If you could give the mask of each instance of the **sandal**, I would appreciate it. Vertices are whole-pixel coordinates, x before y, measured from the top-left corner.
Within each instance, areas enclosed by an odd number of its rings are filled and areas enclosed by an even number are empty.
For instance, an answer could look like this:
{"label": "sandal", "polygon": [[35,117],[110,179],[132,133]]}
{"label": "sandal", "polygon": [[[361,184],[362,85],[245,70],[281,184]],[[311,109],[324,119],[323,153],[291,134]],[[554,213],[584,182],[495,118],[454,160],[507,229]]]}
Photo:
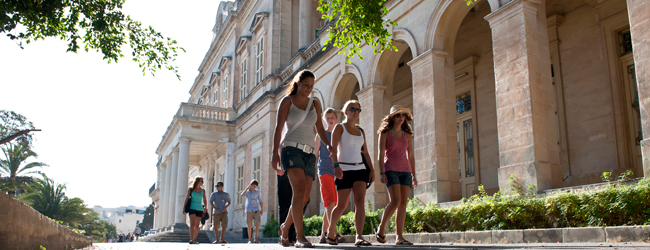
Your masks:
{"label": "sandal", "polygon": [[356,243],[355,241],[355,246],[371,246],[372,244],[364,239],[357,239]]}
{"label": "sandal", "polygon": [[327,243],[327,237],[322,236],[320,239],[321,240],[318,242],[322,244]]}
{"label": "sandal", "polygon": [[344,237],[339,234],[337,234],[336,239],[337,242],[340,243],[344,243],[346,241]]}
{"label": "sandal", "polygon": [[335,239],[334,239],[327,237],[327,239],[326,239],[328,244],[331,245],[338,245],[339,242]]}
{"label": "sandal", "polygon": [[375,235],[377,242],[381,243],[383,243],[381,244],[386,243],[385,235],[383,236],[378,233],[375,234]]}
{"label": "sandal", "polygon": [[282,228],[284,227],[284,223],[280,225],[280,231],[279,229],[278,233],[280,237],[280,242],[278,243],[284,247],[289,247],[291,244],[288,238],[284,238],[282,235]]}
{"label": "sandal", "polygon": [[219,243],[222,243],[227,244],[228,242],[224,240],[220,240],[222,241],[219,241]]}
{"label": "sandal", "polygon": [[413,245],[413,243],[412,243],[407,240],[401,240],[403,241],[398,241],[394,244],[397,245]]}
{"label": "sandal", "polygon": [[260,241],[256,238],[254,242],[255,243],[260,243]]}
{"label": "sandal", "polygon": [[296,242],[294,246],[297,248],[314,248],[314,246],[309,242]]}

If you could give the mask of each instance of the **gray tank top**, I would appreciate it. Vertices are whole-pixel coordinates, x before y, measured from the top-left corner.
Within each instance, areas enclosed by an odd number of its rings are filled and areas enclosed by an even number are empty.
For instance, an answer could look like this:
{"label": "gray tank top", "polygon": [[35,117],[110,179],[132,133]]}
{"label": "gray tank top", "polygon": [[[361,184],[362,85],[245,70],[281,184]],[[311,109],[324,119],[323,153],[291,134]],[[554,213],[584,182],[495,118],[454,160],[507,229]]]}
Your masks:
{"label": "gray tank top", "polygon": [[[309,145],[312,147],[315,147],[314,141],[315,135],[314,126],[317,120],[317,113],[315,108],[315,104],[312,104],[312,108],[298,128],[293,131],[289,134],[285,135],[285,144],[290,143],[297,143]],[[287,118],[285,124],[287,127],[287,131],[295,125],[303,116],[305,111],[295,106],[289,97],[291,104]]]}

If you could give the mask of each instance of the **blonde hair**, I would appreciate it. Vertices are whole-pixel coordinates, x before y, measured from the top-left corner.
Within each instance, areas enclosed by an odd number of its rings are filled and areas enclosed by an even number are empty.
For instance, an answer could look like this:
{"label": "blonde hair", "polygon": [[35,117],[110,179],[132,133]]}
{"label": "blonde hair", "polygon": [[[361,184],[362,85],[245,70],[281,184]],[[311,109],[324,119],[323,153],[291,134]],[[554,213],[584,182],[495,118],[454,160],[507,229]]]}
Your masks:
{"label": "blonde hair", "polygon": [[202,181],[205,179],[201,176],[196,176],[193,181],[192,184],[192,189],[195,189],[197,184],[198,184],[199,180],[203,180]]}
{"label": "blonde hair", "polygon": [[344,105],[342,111],[344,112],[345,116],[345,120],[342,122],[347,122],[347,114],[345,114],[349,106],[349,105],[353,104],[357,104],[361,109],[361,105],[359,101],[357,100],[348,100]]}

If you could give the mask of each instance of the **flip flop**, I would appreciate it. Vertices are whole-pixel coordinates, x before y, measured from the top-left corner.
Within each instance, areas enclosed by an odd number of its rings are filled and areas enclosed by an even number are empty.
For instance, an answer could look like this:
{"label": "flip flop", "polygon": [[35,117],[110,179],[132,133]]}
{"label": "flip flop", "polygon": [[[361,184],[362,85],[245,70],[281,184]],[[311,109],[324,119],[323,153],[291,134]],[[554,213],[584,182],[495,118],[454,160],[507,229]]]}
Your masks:
{"label": "flip flop", "polygon": [[414,244],[406,240],[402,240],[404,241],[399,241],[394,244],[396,245],[412,245]]}
{"label": "flip flop", "polygon": [[344,243],[346,241],[344,237],[343,237],[339,234],[337,234],[336,237],[336,241],[339,243]]}
{"label": "flip flop", "polygon": [[284,223],[280,225],[280,231],[279,229],[278,233],[280,237],[280,242],[278,243],[284,247],[287,247],[291,245],[288,238],[284,238],[282,235],[282,228],[285,226]]}
{"label": "flip flop", "polygon": [[378,233],[376,233],[375,236],[376,236],[376,240],[380,243],[386,243],[385,235],[383,236]]}
{"label": "flip flop", "polygon": [[327,236],[327,240],[326,238],[328,244],[331,245],[338,245],[338,241],[336,239],[332,239],[328,237]]}
{"label": "flip flop", "polygon": [[373,245],[369,242],[363,239],[359,239],[355,242],[355,246],[370,246]]}
{"label": "flip flop", "polygon": [[309,242],[296,242],[294,246],[297,248],[314,248],[314,246]]}

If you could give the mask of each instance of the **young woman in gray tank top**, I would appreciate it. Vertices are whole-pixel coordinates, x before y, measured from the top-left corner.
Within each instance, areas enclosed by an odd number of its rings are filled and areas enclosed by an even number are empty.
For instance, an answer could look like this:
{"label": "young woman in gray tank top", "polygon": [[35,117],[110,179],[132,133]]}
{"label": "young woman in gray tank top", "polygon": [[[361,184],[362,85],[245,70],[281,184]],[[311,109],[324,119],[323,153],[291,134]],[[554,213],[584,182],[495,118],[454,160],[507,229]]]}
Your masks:
{"label": "young woman in gray tank top", "polygon": [[[277,122],[274,137],[271,167],[281,176],[287,173],[293,192],[291,207],[285,221],[280,227],[279,233],[281,240],[280,245],[289,246],[288,234],[289,228],[294,221],[297,236],[295,248],[314,247],[305,237],[303,229],[303,207],[309,198],[313,181],[316,175],[316,158],[314,154],[314,125],[321,138],[327,138],[327,134],[323,126],[322,120],[319,115],[322,109],[320,103],[315,100],[311,106],[310,96],[313,89],[315,77],[312,72],[304,70],[297,73],[291,84],[287,95],[281,102],[277,114]],[[334,151],[327,140],[323,140],[330,152]],[[282,140],[283,129],[286,124],[288,132]],[[306,112],[309,112],[301,123],[300,122]],[[292,128],[297,125],[296,129]]]}

